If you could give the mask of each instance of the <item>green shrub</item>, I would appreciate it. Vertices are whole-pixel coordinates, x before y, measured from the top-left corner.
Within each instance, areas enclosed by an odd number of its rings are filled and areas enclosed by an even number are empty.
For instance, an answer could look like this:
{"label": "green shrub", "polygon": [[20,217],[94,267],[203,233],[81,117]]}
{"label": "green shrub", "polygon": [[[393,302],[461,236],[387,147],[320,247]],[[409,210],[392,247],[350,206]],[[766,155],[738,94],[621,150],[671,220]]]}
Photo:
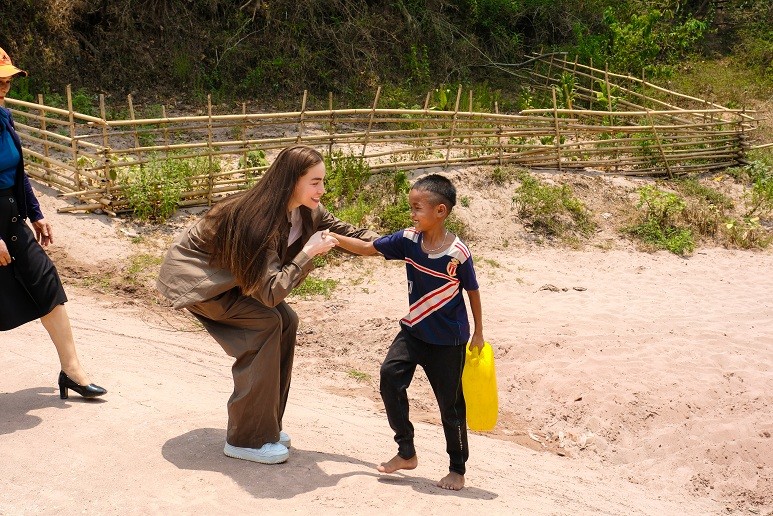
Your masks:
{"label": "green shrub", "polygon": [[660,249],[664,249],[676,254],[682,255],[690,253],[694,250],[695,244],[692,232],[689,228],[678,225],[686,206],[684,199],[676,194],[658,189],[654,186],[648,185],[639,190],[640,198],[637,208],[644,208],[642,219],[638,224],[623,229],[623,231],[638,238],[645,243]]}
{"label": "green shrub", "polygon": [[141,220],[151,220],[159,222],[163,222],[175,212],[182,193],[192,187],[191,177],[196,175],[207,174],[209,170],[209,161],[205,158],[198,158],[182,159],[171,157],[163,158],[155,155],[152,160],[142,166],[133,166],[126,169],[118,176],[118,184],[124,187],[124,193],[134,216]]}
{"label": "green shrub", "polygon": [[542,183],[527,172],[520,172],[517,177],[521,185],[516,189],[513,202],[520,217],[530,219],[533,229],[547,236],[565,237],[575,233],[585,236],[589,235],[594,231],[596,226],[584,204],[573,196],[572,189],[567,185],[553,186]]}

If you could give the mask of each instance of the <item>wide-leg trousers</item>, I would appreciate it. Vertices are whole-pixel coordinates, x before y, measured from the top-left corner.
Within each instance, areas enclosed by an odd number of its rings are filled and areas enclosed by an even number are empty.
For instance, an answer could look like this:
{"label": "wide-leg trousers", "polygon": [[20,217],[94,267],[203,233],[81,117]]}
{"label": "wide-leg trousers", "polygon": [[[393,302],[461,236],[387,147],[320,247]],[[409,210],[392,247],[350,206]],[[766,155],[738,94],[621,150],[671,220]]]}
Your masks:
{"label": "wide-leg trousers", "polygon": [[244,296],[237,287],[212,299],[188,307],[229,356],[235,359],[232,368],[234,389],[227,405],[228,413],[227,442],[234,447],[261,448],[265,443],[278,442],[290,387],[298,318],[295,312],[284,301],[275,307],[267,307],[251,297]]}
{"label": "wide-leg trousers", "polygon": [[417,365],[421,365],[424,370],[435,395],[440,411],[442,424],[446,441],[446,449],[450,459],[449,470],[464,475],[466,468],[465,464],[469,456],[466,420],[466,406],[462,391],[461,378],[464,365],[465,345],[445,346],[427,343],[412,336],[403,329],[395,338],[381,367],[380,374],[380,391],[390,426],[395,433],[395,440],[398,445],[398,456],[408,460],[416,454],[414,443],[414,428],[409,418],[409,407],[407,391],[415,372]]}

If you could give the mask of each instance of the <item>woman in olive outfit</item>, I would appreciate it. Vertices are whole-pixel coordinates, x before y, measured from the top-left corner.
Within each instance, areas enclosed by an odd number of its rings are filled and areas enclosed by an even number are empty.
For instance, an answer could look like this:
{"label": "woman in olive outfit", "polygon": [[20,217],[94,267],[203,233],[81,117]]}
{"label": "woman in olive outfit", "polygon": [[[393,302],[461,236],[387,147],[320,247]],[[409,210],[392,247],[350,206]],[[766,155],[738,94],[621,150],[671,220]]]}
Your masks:
{"label": "woman in olive outfit", "polygon": [[[62,399],[67,399],[70,388],[88,399],[106,394],[106,390],[90,382],[78,359],[69,319],[64,304],[67,299],[55,267],[42,248],[53,242],[52,228],[44,218],[24,168],[21,142],[15,130],[10,111],[5,108],[5,96],[8,92],[13,78],[28,73],[14,66],[8,54],[0,47],[0,331],[6,331],[40,318],[57,350],[61,366],[58,382]],[[25,221],[28,217],[35,231],[34,235]]]}
{"label": "woman in olive outfit", "polygon": [[188,309],[234,361],[232,368],[234,391],[228,402],[228,424],[224,453],[230,457],[268,464],[283,463],[289,456],[290,437],[282,429],[282,421],[288,397],[298,321],[297,315],[284,299],[311,272],[313,257],[327,252],[338,244],[337,234],[371,241],[379,236],[374,232],[356,228],[334,217],[320,203],[324,188],[325,166],[320,152],[305,146],[294,146],[282,150],[255,187],[231,196],[215,205],[203,218],[179,235],[168,252],[161,267],[157,286],[175,307]]}

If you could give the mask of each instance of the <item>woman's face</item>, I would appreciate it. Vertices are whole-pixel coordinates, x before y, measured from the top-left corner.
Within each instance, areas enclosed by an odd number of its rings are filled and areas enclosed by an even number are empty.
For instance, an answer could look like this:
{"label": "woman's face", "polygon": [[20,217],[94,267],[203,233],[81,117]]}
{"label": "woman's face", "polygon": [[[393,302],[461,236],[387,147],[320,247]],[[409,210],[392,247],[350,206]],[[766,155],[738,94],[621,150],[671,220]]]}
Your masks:
{"label": "woman's face", "polygon": [[319,204],[322,196],[325,192],[324,184],[325,170],[324,162],[320,162],[309,168],[303,176],[299,178],[296,184],[288,206],[288,212],[302,205],[312,209],[316,208]]}
{"label": "woman's face", "polygon": [[4,105],[5,97],[10,89],[11,85],[12,77],[0,77],[0,105]]}

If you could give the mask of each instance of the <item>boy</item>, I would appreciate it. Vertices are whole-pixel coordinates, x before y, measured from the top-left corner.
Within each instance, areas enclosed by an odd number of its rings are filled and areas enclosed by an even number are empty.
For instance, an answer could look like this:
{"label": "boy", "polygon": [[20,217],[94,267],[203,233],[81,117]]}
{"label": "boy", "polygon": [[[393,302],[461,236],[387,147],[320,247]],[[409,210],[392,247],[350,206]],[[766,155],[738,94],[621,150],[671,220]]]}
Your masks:
{"label": "boy", "polygon": [[[408,417],[409,412],[407,390],[418,364],[423,367],[438,402],[450,461],[449,473],[438,482],[438,487],[459,491],[464,485],[465,464],[469,454],[467,442],[466,413],[461,380],[467,341],[471,339],[471,346],[481,348],[485,345],[482,333],[482,311],[478,286],[470,252],[464,243],[445,228],[445,221],[456,202],[456,190],[448,178],[432,173],[416,181],[408,195],[414,227],[368,242],[338,236],[339,246],[358,254],[372,255],[379,251],[387,260],[400,259],[405,260],[408,280],[410,311],[400,322],[401,330],[394,340],[382,365],[380,389],[390,426],[394,431],[398,449],[397,455],[377,468],[381,473],[391,473],[401,469],[415,469],[418,463],[413,441],[414,429]],[[471,335],[462,289],[467,291],[474,322],[474,331]]]}

